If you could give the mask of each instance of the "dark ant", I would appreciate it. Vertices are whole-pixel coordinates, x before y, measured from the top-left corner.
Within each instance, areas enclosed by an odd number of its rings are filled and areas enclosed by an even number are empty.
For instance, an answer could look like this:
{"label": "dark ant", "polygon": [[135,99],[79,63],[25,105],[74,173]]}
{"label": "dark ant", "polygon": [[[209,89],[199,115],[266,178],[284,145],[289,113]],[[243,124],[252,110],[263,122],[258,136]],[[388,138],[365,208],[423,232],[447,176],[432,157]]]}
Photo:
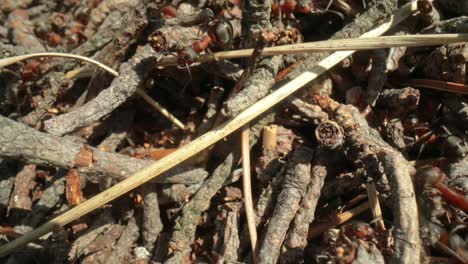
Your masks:
{"label": "dark ant", "polygon": [[444,137],[444,143],[443,147],[444,151],[448,156],[455,157],[459,159],[466,157],[468,153],[468,143],[462,138],[458,136],[454,135],[448,135]]}

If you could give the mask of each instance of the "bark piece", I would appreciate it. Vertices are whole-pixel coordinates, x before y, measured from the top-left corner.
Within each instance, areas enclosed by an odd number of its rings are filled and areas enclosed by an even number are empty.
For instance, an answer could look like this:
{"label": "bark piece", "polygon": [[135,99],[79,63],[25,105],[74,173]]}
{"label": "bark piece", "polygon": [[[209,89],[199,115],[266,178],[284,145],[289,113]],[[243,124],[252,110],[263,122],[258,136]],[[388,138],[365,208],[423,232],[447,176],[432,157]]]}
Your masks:
{"label": "bark piece", "polygon": [[85,256],[81,263],[87,264],[98,263],[105,263],[109,257],[117,241],[122,234],[125,228],[124,226],[118,224],[114,224],[105,232],[101,234],[92,242],[91,242],[83,252]]}
{"label": "bark piece", "polygon": [[14,188],[11,194],[10,200],[8,208],[8,213],[10,217],[15,222],[20,219],[31,210],[32,206],[31,193],[36,184],[35,180],[36,172],[36,165],[25,165],[21,171],[16,175],[15,180]]}

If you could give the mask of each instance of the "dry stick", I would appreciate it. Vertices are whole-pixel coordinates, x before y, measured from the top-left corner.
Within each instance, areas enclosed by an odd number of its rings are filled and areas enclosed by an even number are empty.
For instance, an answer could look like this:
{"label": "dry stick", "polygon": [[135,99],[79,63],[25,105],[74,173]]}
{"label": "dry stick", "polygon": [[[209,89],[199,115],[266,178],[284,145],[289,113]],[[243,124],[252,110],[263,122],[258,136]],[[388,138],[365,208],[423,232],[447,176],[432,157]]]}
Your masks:
{"label": "dry stick", "polygon": [[370,206],[372,213],[374,217],[377,221],[377,225],[380,230],[386,230],[383,219],[380,204],[377,195],[376,187],[374,182],[371,182],[366,184],[367,193]]}
{"label": "dry stick", "polygon": [[435,244],[436,246],[442,250],[442,251],[456,259],[461,263],[467,263],[468,259],[464,256],[459,254],[446,245],[439,241],[438,240]]}
{"label": "dry stick", "polygon": [[241,134],[241,144],[242,158],[243,182],[244,202],[250,239],[253,256],[253,262],[257,263],[256,259],[257,237],[257,233],[255,219],[255,213],[253,204],[251,184],[250,158],[249,133],[249,127],[244,127]]}
{"label": "dry stick", "polygon": [[262,241],[259,245],[258,254],[258,263],[276,263],[279,257],[281,250],[281,246],[285,238],[290,225],[300,207],[300,201],[310,182],[311,178],[310,174],[311,170],[311,166],[310,162],[313,156],[313,150],[303,145],[299,145],[294,151],[290,159],[286,173],[282,184],[282,188],[278,196],[274,211],[270,219]]}
{"label": "dry stick", "polygon": [[[113,200],[125,193],[160,175],[162,173],[172,168],[222,139],[248,123],[302,87],[322,74],[345,58],[354,53],[354,51],[345,51],[341,52],[337,52],[327,57],[309,70],[249,107],[237,116],[230,119],[221,125],[191,142],[160,160],[134,174],[129,178],[119,183],[59,216],[58,216],[29,233],[7,244],[0,247],[0,257],[8,254],[20,247],[52,231],[56,228],[67,224]],[[403,20],[417,10],[415,1],[399,10],[389,21],[374,29],[362,35],[362,37],[369,37],[381,35],[389,29]]]}
{"label": "dry stick", "polygon": [[307,235],[309,230],[310,224],[314,221],[318,200],[322,199],[322,188],[329,173],[327,169],[331,166],[330,154],[335,153],[323,147],[317,147],[314,152],[314,157],[311,164],[310,182],[305,193],[302,195],[300,207],[297,212],[291,225],[283,244],[280,262],[293,263],[299,262],[303,257],[304,250],[308,244]]}
{"label": "dry stick", "polygon": [[[108,72],[114,76],[118,76],[118,72],[114,70],[106,65],[95,60],[84,56],[68,53],[44,52],[39,53],[35,53],[17,56],[0,59],[0,68],[25,60],[34,58],[43,57],[55,57],[76,59],[78,60],[85,61],[103,69]],[[175,125],[185,131],[185,125],[167,110],[162,106],[151,98],[145,91],[137,87],[136,92],[141,97],[149,104],[158,111],[164,116],[175,124]]]}
{"label": "dry stick", "polygon": [[[130,176],[143,168],[152,164],[153,161],[134,158],[117,153],[108,152],[65,138],[41,132],[23,124],[4,117],[0,115],[0,157],[10,159],[23,160],[29,163],[40,165],[51,166],[68,169],[77,169],[81,173],[86,174],[88,179],[92,181],[99,181],[104,174],[118,180],[122,180]],[[193,184],[201,182],[208,174],[204,169],[181,165],[179,168],[174,168],[171,173],[165,173],[167,178],[162,175],[155,180],[161,180],[165,183],[174,183]]]}
{"label": "dry stick", "polygon": [[[298,54],[318,52],[335,51],[366,50],[396,47],[405,47],[428,46],[455,43],[468,42],[468,34],[428,34],[426,35],[405,35],[395,36],[373,37],[345,39],[331,40],[295,44],[264,48],[261,56],[271,56],[289,54]],[[200,55],[198,62],[205,62],[247,57],[251,56],[253,49],[244,49],[240,50],[225,51],[209,54]],[[161,66],[178,65],[177,58],[171,54],[162,58],[156,65]]]}
{"label": "dry stick", "polygon": [[[365,203],[360,205],[354,208],[333,217],[334,218],[330,221],[325,222],[314,225],[314,224],[310,227],[308,235],[308,240],[314,239],[323,233],[327,230],[343,223],[364,212],[370,208],[370,204],[367,202]],[[416,255],[420,252],[415,252]]]}
{"label": "dry stick", "polygon": [[130,259],[131,253],[133,246],[139,237],[139,228],[136,222],[135,217],[131,217],[125,228],[121,234],[119,239],[113,246],[111,255],[107,257],[105,264],[127,263],[128,259]]}

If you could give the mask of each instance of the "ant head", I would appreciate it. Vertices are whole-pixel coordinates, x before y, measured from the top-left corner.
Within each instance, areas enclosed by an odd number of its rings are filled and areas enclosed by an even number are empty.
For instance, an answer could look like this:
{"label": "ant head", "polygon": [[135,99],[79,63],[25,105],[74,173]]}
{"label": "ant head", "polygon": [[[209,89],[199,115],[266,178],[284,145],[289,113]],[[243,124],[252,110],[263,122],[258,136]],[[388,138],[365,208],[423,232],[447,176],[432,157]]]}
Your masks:
{"label": "ant head", "polygon": [[220,19],[212,22],[211,23],[210,28],[208,33],[214,43],[219,46],[225,46],[231,43],[232,41],[234,32],[233,27],[230,22],[224,19]]}

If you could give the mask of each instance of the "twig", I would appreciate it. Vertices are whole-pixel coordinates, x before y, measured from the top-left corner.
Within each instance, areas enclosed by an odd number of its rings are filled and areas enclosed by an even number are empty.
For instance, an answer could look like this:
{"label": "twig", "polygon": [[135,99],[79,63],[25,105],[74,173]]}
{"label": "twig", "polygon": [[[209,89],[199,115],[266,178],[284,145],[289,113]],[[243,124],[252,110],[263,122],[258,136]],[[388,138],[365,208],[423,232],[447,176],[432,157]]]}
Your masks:
{"label": "twig", "polygon": [[156,241],[159,235],[163,228],[163,224],[160,215],[160,210],[158,200],[158,196],[156,192],[156,184],[147,184],[142,186],[143,200],[143,212],[142,235],[143,245],[148,252],[152,252]]}
{"label": "twig", "polygon": [[128,222],[120,237],[116,243],[112,247],[112,254],[106,259],[105,263],[107,264],[124,263],[128,263],[133,245],[139,237],[139,228],[134,217],[132,217]]}
{"label": "twig", "polygon": [[197,219],[200,217],[202,212],[208,209],[211,199],[218,191],[229,176],[238,158],[236,154],[230,153],[225,159],[215,170],[212,175],[203,185],[200,189],[184,207],[182,211],[182,215],[176,222],[170,243],[170,246],[174,253],[165,263],[180,263],[185,258],[190,255],[191,248],[190,245],[194,240],[197,223]]}
{"label": "twig", "polygon": [[414,252],[419,252],[419,228],[417,207],[413,185],[410,174],[414,169],[404,157],[398,151],[394,149],[380,137],[379,133],[369,126],[364,118],[354,106],[341,104],[326,96],[316,96],[315,102],[331,115],[343,129],[345,135],[345,154],[348,159],[356,162],[361,161],[368,175],[374,174],[378,175],[382,171],[375,169],[381,165],[390,182],[392,194],[392,209],[394,217],[394,222],[395,232],[393,233],[395,244],[395,250],[392,257],[394,262],[415,263],[419,262],[419,254],[414,254]]}
{"label": "twig", "polygon": [[[100,179],[103,175],[107,175],[119,180],[124,179],[142,168],[143,168],[153,163],[149,160],[145,160],[133,158],[116,153],[111,153],[94,148],[88,145],[74,142],[69,139],[51,135],[46,133],[40,132],[23,124],[4,117],[0,115],[0,157],[17,159],[21,159],[33,164],[58,167],[68,169],[76,169],[87,176]],[[167,174],[168,178],[158,178],[164,182],[180,183],[191,184],[201,182],[208,174],[204,169],[182,166]]]}
{"label": "twig", "polygon": [[242,175],[243,181],[244,205],[246,213],[247,221],[252,251],[253,255],[254,263],[257,263],[256,259],[257,237],[257,233],[255,219],[255,212],[253,206],[253,202],[251,184],[250,161],[249,131],[249,127],[245,127],[242,131],[241,136],[242,163],[243,177]]}
{"label": "twig", "polygon": [[343,223],[347,221],[364,212],[370,208],[370,204],[367,202],[365,203],[360,205],[354,208],[335,216],[333,216],[331,221],[329,221],[313,225],[309,228],[308,239],[309,240],[316,238],[327,230]]}
{"label": "twig", "polygon": [[[0,59],[0,68],[25,60],[34,58],[47,57],[54,57],[75,59],[87,62],[92,64],[110,73],[115,77],[119,76],[118,72],[107,66],[93,59],[84,56],[68,53],[44,52],[39,53],[35,53],[11,57]],[[168,119],[173,122],[176,126],[184,130],[185,128],[184,124],[180,121],[166,109],[158,103],[151,98],[145,91],[140,88],[136,88],[136,93],[140,96],[149,104],[155,109]]]}
{"label": "twig", "polygon": [[[406,35],[396,36],[374,37],[347,39],[320,41],[264,48],[261,56],[271,56],[289,54],[298,54],[318,52],[333,51],[368,50],[403,46],[408,47],[427,46],[467,42],[468,40],[468,34],[429,34],[425,35]],[[242,50],[225,51],[209,54],[201,54],[197,62],[202,63],[212,61],[238,58],[249,57],[252,53],[254,49],[240,49]],[[162,66],[178,65],[177,57],[170,55],[162,58],[157,65]]]}
{"label": "twig", "polygon": [[313,150],[300,144],[295,150],[289,163],[283,184],[283,188],[280,193],[272,216],[269,221],[265,235],[258,252],[258,259],[259,263],[276,263],[279,256],[282,245],[290,225],[296,213],[299,208],[299,204],[309,184],[311,167],[310,162],[313,156]]}
{"label": "twig", "polygon": [[222,234],[224,235],[222,248],[220,254],[222,257],[223,263],[236,262],[238,259],[238,252],[240,241],[239,242],[238,228],[239,224],[238,224],[239,212],[228,212],[224,223],[222,223],[224,231]]}
{"label": "twig", "polygon": [[57,205],[62,199],[63,194],[65,190],[65,178],[64,177],[57,179],[46,189],[44,191],[39,201],[33,206],[31,211],[28,214],[22,221],[21,225],[15,226],[14,230],[20,233],[24,233],[29,232],[34,229],[37,225],[43,221],[49,211]]}
{"label": "twig", "polygon": [[308,103],[298,98],[294,97],[290,97],[285,103],[287,107],[294,111],[296,113],[300,115],[304,118],[308,119],[312,121],[317,120],[324,120],[329,117],[328,116],[319,106]]}
{"label": "twig", "polygon": [[[52,231],[54,228],[65,225],[107,203],[148,181],[158,176],[162,173],[172,168],[222,139],[254,119],[301,88],[303,86],[329,69],[345,58],[354,53],[353,51],[344,51],[332,54],[310,69],[264,98],[246,109],[237,116],[227,121],[215,129],[203,135],[162,159],[155,163],[141,170],[128,179],[121,182],[61,215],[51,220],[29,233],[7,244],[0,247],[0,256],[6,255],[20,247]],[[415,10],[416,3],[414,1],[411,5],[401,9],[387,22],[372,30],[364,34],[363,37],[368,37],[381,35],[390,28],[403,20]]]}
{"label": "twig", "polygon": [[468,259],[464,257],[465,256],[459,254],[453,250],[449,247],[445,245],[439,241],[438,240],[435,244],[436,246],[442,250],[442,251],[451,256],[461,263],[466,263],[468,260]]}
{"label": "twig", "polygon": [[464,94],[468,94],[468,85],[460,83],[450,82],[437,80],[425,79],[411,79],[411,80],[399,82],[403,85],[406,85],[418,88],[423,88],[430,89],[438,91],[453,93]]}
{"label": "twig", "polygon": [[325,148],[318,147],[315,151],[314,159],[312,163],[311,175],[311,179],[306,191],[301,199],[301,205],[291,225],[290,229],[283,245],[283,253],[280,259],[288,263],[296,263],[301,261],[304,250],[308,243],[307,236],[310,225],[315,220],[315,213],[319,198],[321,198],[321,191],[326,177],[328,173],[327,168],[329,165],[330,150],[328,153]]}
{"label": "twig", "polygon": [[223,98],[224,92],[224,88],[220,86],[213,86],[210,91],[210,95],[207,104],[207,109],[204,116],[202,121],[198,128],[197,134],[198,136],[202,135],[207,132],[211,129],[216,118],[216,114],[221,103]]}

